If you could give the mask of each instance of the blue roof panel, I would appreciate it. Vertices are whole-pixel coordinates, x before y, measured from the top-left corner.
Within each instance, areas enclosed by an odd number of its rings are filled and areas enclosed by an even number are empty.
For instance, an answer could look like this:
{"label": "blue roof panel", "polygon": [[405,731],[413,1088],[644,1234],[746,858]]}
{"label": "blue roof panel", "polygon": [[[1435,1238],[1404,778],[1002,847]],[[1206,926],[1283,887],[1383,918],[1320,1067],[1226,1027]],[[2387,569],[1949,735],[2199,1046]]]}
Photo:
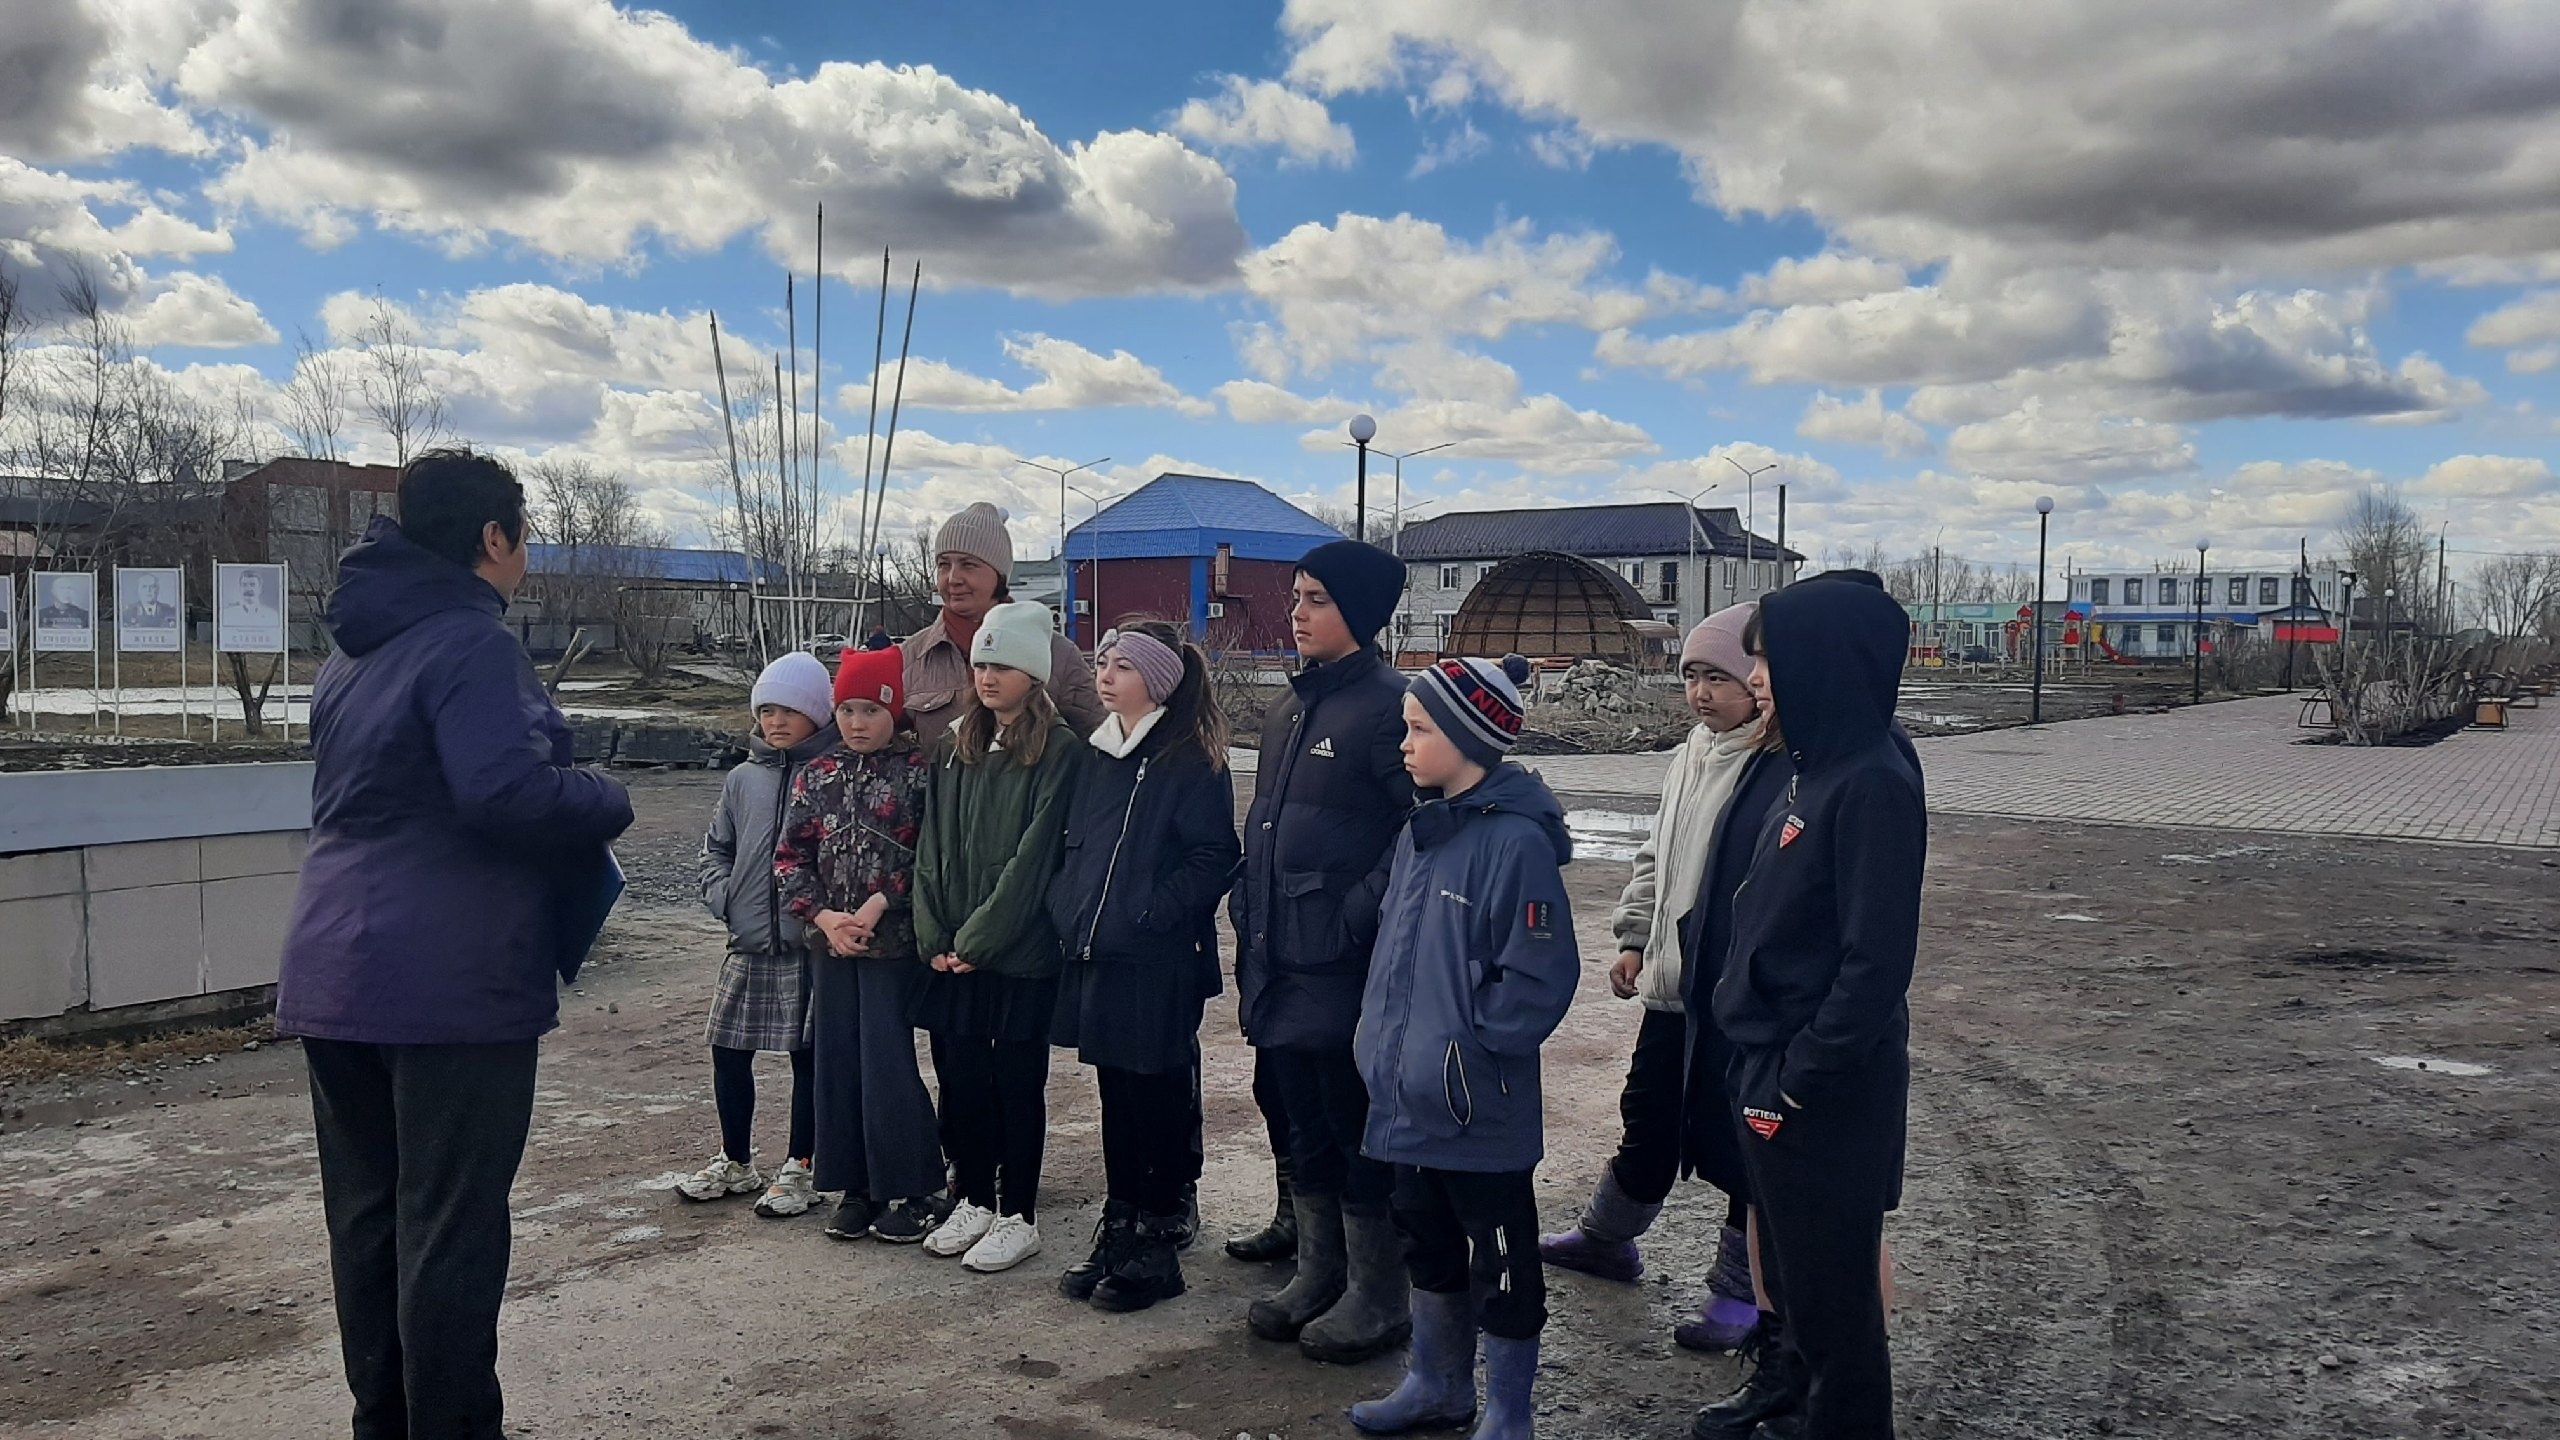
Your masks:
{"label": "blue roof panel", "polygon": [[1169,473],[1161,475],[1068,532],[1065,554],[1072,560],[1208,556],[1224,543],[1236,558],[1295,561],[1315,546],[1344,537],[1337,531],[1254,481],[1241,479]]}
{"label": "blue roof panel", "polygon": [[[746,585],[752,571],[747,556],[735,551],[655,547],[572,546],[540,542],[532,543],[529,570],[535,575],[608,574],[679,583]],[[768,583],[778,578],[779,572],[769,561],[756,568]]]}

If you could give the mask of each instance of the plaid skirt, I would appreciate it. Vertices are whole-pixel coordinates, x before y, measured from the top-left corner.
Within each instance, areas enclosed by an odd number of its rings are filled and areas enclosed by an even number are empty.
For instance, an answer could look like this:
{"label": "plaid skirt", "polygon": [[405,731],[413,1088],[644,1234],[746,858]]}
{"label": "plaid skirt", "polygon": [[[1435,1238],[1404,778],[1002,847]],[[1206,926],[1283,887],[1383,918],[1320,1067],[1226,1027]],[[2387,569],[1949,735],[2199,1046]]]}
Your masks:
{"label": "plaid skirt", "polygon": [[706,1038],[711,1046],[756,1051],[794,1051],[810,1045],[809,958],[807,951],[795,948],[781,954],[729,952],[724,961],[710,1009]]}

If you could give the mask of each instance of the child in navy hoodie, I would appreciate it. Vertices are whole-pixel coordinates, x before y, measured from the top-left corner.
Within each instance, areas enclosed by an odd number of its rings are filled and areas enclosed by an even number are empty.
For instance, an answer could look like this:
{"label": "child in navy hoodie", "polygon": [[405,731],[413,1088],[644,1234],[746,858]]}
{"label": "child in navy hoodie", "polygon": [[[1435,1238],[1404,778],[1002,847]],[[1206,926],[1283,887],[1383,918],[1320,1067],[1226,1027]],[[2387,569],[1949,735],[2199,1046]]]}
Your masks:
{"label": "child in navy hoodie", "polygon": [[1438,794],[1417,807],[1399,839],[1355,1038],[1355,1055],[1371,1099],[1362,1152],[1394,1167],[1393,1205],[1411,1284],[1412,1344],[1408,1372],[1390,1396],[1351,1407],[1353,1424],[1371,1435],[1464,1424],[1476,1415],[1475,1363],[1479,1325],[1485,1335],[1486,1397],[1477,1440],[1526,1440],[1546,1306],[1532,1178],[1543,1149],[1539,1048],[1566,1014],[1579,974],[1578,952],[1560,870],[1572,854],[1560,807],[1538,777],[1502,758],[1519,736],[1527,662],[1514,655],[1501,662],[1445,658],[1411,683],[1405,702],[1404,762],[1418,789]]}

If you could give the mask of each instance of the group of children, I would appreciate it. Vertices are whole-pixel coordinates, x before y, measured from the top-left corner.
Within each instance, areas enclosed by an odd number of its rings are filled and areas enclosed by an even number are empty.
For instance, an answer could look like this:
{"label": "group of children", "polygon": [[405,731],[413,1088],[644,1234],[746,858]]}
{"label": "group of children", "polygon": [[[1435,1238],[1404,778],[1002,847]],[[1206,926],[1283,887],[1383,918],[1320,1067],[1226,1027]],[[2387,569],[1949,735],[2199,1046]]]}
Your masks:
{"label": "group of children", "polygon": [[[1103,635],[1093,658],[1102,719],[1080,735],[1050,696],[1054,627],[1044,606],[997,603],[965,638],[973,683],[946,733],[918,742],[898,650],[847,651],[833,677],[810,655],[783,656],[756,681],[750,761],[731,773],[705,845],[704,894],[731,934],[709,1026],[722,1149],[679,1189],[698,1201],[759,1191],[759,1214],[796,1215],[840,1191],[828,1234],[912,1244],[991,1273],[1034,1256],[1050,1047],[1071,1045],[1097,1075],[1108,1198],[1089,1254],[1062,1275],[1063,1293],[1104,1310],[1136,1310],[1181,1293],[1202,1162],[1198,1026],[1221,982],[1216,913],[1233,888],[1244,1021],[1284,1186],[1283,1223],[1230,1251],[1297,1255],[1290,1284],[1252,1308],[1253,1329],[1341,1361],[1412,1341],[1401,1383],[1350,1417],[1374,1435],[1476,1423],[1478,1437],[1527,1437],[1546,1304],[1541,1262],[1629,1279],[1641,1268],[1633,1246],[1684,1169],[1734,1197],[1702,1344],[1733,1349],[1751,1335],[1764,1360],[1742,1393],[1698,1418],[1704,1440],[1891,1434],[1879,1275],[1881,1218],[1899,1190],[1905,1013],[1924,832],[1916,763],[1891,723],[1903,632],[1880,588],[1810,581],[1702,623],[1682,656],[1699,729],[1674,763],[1658,824],[1618,910],[1614,990],[1649,1007],[1622,1103],[1626,1140],[1575,1230],[1539,1239],[1532,1173],[1543,1155],[1540,1049],[1570,1006],[1581,967],[1561,871],[1573,854],[1560,807],[1537,776],[1505,759],[1521,731],[1527,662],[1444,658],[1407,683],[1377,653],[1378,589],[1403,578],[1391,556],[1345,541],[1302,562],[1293,617],[1308,667],[1266,724],[1254,807],[1239,843],[1223,716],[1202,655],[1174,626],[1136,621]],[[794,1080],[788,1155],[768,1178],[750,1147],[755,1052],[789,1053]],[[928,1032],[939,1106],[915,1064],[913,1030]]]}

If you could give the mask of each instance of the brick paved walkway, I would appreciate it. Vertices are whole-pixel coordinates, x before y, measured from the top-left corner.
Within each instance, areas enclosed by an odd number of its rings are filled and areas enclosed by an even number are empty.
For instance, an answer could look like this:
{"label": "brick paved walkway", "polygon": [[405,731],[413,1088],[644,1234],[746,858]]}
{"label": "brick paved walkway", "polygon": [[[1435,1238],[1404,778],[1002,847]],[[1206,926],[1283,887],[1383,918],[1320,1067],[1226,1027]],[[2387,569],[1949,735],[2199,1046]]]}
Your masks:
{"label": "brick paved walkway", "polygon": [[[2505,732],[2466,731],[2430,746],[2405,750],[2298,745],[2307,733],[2294,728],[2300,697],[2276,696],[2142,715],[1920,740],[1932,811],[2152,826],[2355,836],[2560,849],[2560,704],[2515,712]],[[1528,761],[1555,789],[1585,803],[1621,798],[1649,809],[1664,767],[1662,756],[1537,756]],[[1244,752],[1238,767],[1249,773],[1253,756]]]}

